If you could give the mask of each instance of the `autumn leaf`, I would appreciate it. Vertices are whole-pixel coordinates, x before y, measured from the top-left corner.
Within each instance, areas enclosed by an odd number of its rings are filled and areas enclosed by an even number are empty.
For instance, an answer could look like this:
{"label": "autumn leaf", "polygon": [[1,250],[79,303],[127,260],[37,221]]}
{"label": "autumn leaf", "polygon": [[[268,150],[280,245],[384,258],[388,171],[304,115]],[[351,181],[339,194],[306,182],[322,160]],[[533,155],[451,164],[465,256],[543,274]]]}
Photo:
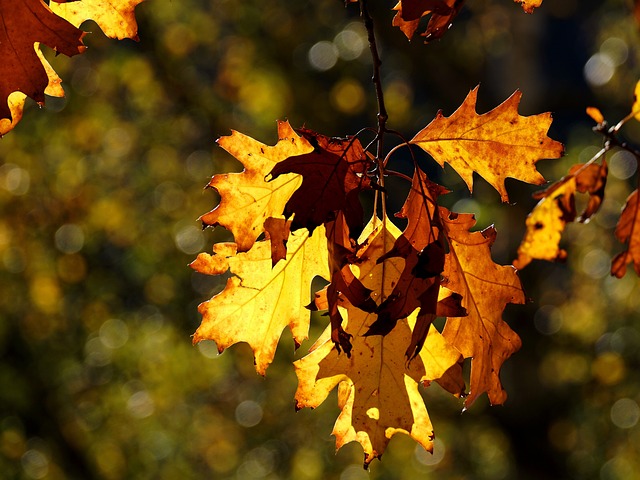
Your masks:
{"label": "autumn leaf", "polygon": [[258,241],[247,253],[236,253],[236,245],[228,243],[214,244],[214,256],[202,252],[191,265],[198,272],[210,275],[219,275],[229,270],[232,274],[222,292],[199,306],[202,322],[193,337],[194,344],[206,339],[215,341],[220,352],[237,342],[247,342],[253,351],[256,371],[263,376],[275,353],[276,347],[283,330],[287,325],[291,330],[297,347],[308,335],[310,311],[305,307],[309,303],[311,283],[315,276],[329,278],[326,239],[322,234],[310,237],[309,232],[303,229],[292,233],[289,238],[286,257],[273,267],[270,241]]}
{"label": "autumn leaf", "polygon": [[138,41],[138,27],[134,12],[136,6],[144,0],[80,0],[68,2],[52,2],[50,6],[53,12],[78,27],[87,20],[95,21],[107,37],[119,39],[129,38]]}
{"label": "autumn leaf", "polygon": [[576,189],[575,177],[571,176],[558,182],[540,194],[540,200],[526,219],[526,233],[518,249],[518,258],[512,263],[518,270],[522,269],[534,259],[553,261],[566,259],[567,252],[559,247],[561,237],[567,223],[573,221],[576,214],[574,197]]}
{"label": "autumn leaf", "polygon": [[277,180],[280,175],[294,173],[302,175],[302,185],[291,197],[284,208],[284,215],[288,218],[293,215],[292,229],[307,228],[311,231],[318,226],[335,219],[338,211],[343,211],[351,233],[357,236],[363,225],[363,210],[358,195],[361,191],[370,187],[370,181],[366,173],[372,164],[357,138],[330,138],[307,129],[297,130],[313,147],[313,151],[284,159],[274,166],[269,175],[271,179]]}
{"label": "autumn leaf", "polygon": [[[377,262],[396,257],[404,259],[404,267],[392,292],[377,308],[378,317],[365,335],[386,335],[393,329],[399,319],[405,318],[418,308],[417,328],[413,328],[412,340],[407,349],[406,356],[410,359],[416,356],[421,348],[430,326],[437,314],[440,285],[440,276],[444,268],[445,256],[444,242],[436,201],[438,195],[448,192],[445,188],[428,180],[425,173],[416,168],[413,179],[412,186],[406,201],[401,210],[396,216],[408,220],[407,226],[403,233],[399,236],[391,250],[379,258]],[[463,316],[467,313],[458,305],[458,316]]]}
{"label": "autumn leaf", "polygon": [[[351,441],[358,441],[363,447],[365,454],[365,466],[383,454],[392,436],[397,433],[406,433],[428,450],[432,449],[433,429],[422,397],[418,389],[419,383],[437,379],[428,377],[421,356],[408,363],[404,355],[411,333],[408,320],[399,320],[394,329],[385,336],[363,336],[375,319],[375,315],[354,307],[345,300],[343,309],[345,330],[353,337],[353,347],[350,357],[339,353],[330,337],[330,329],[326,330],[307,356],[294,363],[299,384],[295,395],[297,408],[316,407],[322,403],[333,389],[338,385],[338,401],[341,412],[333,430],[338,448]],[[373,297],[382,300],[391,292],[402,271],[402,260],[394,257],[381,262],[377,261],[394,243],[400,232],[388,219],[384,222],[374,218],[365,229],[359,243],[365,245],[357,254],[363,262],[357,266],[358,277],[371,292]],[[434,347],[432,354],[442,360],[430,370],[431,376],[448,374],[453,366],[458,364],[460,355],[440,338],[436,331],[426,338],[422,355],[426,355]],[[410,322],[415,323],[416,312]],[[444,359],[452,364],[447,365]]]}
{"label": "autumn leaf", "polygon": [[212,226],[220,225],[231,231],[240,252],[248,251],[264,230],[264,222],[271,217],[280,217],[288,200],[303,182],[301,176],[296,174],[283,175],[269,182],[264,179],[277,163],[290,157],[311,152],[313,148],[306,139],[297,136],[287,121],[278,121],[278,134],[279,140],[275,146],[270,147],[234,130],[230,136],[221,137],[217,142],[220,146],[239,160],[246,168],[240,173],[215,174],[207,186],[215,189],[222,196],[219,205],[210,212],[201,217],[202,223]]}
{"label": "autumn leaf", "polygon": [[502,319],[502,313],[508,303],[523,304],[525,299],[519,278],[514,267],[498,265],[492,261],[490,249],[496,237],[496,230],[492,226],[480,232],[469,232],[476,222],[473,214],[455,214],[440,206],[442,223],[449,242],[449,252],[446,258],[444,273],[446,287],[462,296],[462,306],[468,311],[468,317],[448,317],[442,335],[466,358],[471,358],[470,391],[464,402],[468,408],[482,393],[487,392],[491,404],[502,404],[507,398],[499,377],[500,369],[505,360],[521,347],[521,340]]}
{"label": "autumn leaf", "polygon": [[431,14],[431,16],[425,30],[421,35],[425,37],[425,42],[431,41],[441,38],[448,30],[464,4],[464,0],[400,0],[394,8],[397,12],[392,22],[393,26],[398,26],[410,41],[419,27],[421,17]]}
{"label": "autumn leaf", "polygon": [[449,117],[444,117],[440,111],[434,120],[416,135],[410,142],[419,146],[427,152],[443,167],[446,161],[457,171],[472,192],[473,185],[473,172],[477,173],[490,183],[500,194],[503,201],[508,202],[508,196],[504,183],[507,177],[513,178],[533,184],[542,184],[545,180],[535,167],[537,161],[544,158],[559,158],[563,152],[562,144],[549,138],[546,134],[551,124],[551,115],[548,113],[525,117],[519,115],[517,111],[522,92],[517,91],[508,99],[490,112],[480,115],[475,112],[478,86],[469,93],[461,106]]}
{"label": "autumn leaf", "polygon": [[612,260],[611,274],[621,279],[625,275],[628,263],[633,263],[634,269],[639,276],[640,274],[640,204],[638,201],[638,190],[635,190],[627,199],[619,220],[616,226],[615,233],[616,238],[622,243],[626,243],[628,248],[619,254]]}
{"label": "autumn leaf", "polygon": [[59,53],[71,56],[81,53],[85,50],[82,40],[86,34],[55,14],[40,0],[0,0],[0,121],[0,136],[15,126],[14,114],[18,118],[21,114],[25,96],[13,95],[9,105],[9,96],[17,91],[43,105],[45,100],[45,89],[53,88],[57,78],[48,63],[43,63],[43,58],[39,51],[39,43],[45,44]]}
{"label": "autumn leaf", "polygon": [[523,8],[526,13],[533,13],[534,9],[541,6],[542,2],[542,0],[514,0],[515,3],[521,4]]}
{"label": "autumn leaf", "polygon": [[527,218],[525,236],[518,249],[518,257],[513,264],[519,270],[525,267],[534,259],[539,259],[551,261],[561,261],[566,259],[567,253],[559,246],[566,224],[576,220],[577,214],[575,203],[575,192],[586,193],[590,196],[587,205],[576,221],[585,222],[599,209],[603,199],[608,169],[607,163],[603,160],[602,164],[577,164],[571,167],[567,176],[556,182],[546,189],[533,195],[539,201]]}

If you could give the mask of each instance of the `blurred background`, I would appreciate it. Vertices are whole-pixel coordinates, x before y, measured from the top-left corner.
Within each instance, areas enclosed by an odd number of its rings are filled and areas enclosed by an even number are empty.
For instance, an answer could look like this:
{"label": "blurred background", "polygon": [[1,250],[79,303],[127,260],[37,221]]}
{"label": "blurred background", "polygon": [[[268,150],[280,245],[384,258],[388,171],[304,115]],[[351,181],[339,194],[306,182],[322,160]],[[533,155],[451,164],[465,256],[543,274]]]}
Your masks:
{"label": "blurred background", "polygon": [[[608,276],[610,258],[622,248],[611,233],[627,195],[635,188],[637,159],[621,151],[609,153],[610,175],[602,211],[588,225],[569,225],[563,242],[570,252],[565,265],[535,262],[520,273],[531,303],[507,308],[508,322],[523,339],[523,349],[506,362],[502,377],[510,397],[503,407],[490,407],[484,397],[462,414],[462,404],[434,386],[424,392],[436,433],[436,450],[431,456],[407,437],[396,434],[382,460],[362,470],[362,448],[354,442],[335,453],[331,430],[338,413],[335,393],[318,410],[294,412],[295,377],[290,362],[304,354],[309,342],[294,353],[290,334],[285,332],[275,361],[264,379],[255,374],[248,346],[238,344],[219,356],[212,341],[192,347],[190,336],[200,323],[197,305],[222,289],[225,280],[196,274],[186,266],[197,254],[230,237],[223,229],[202,231],[197,217],[216,206],[216,193],[203,189],[213,173],[239,170],[241,165],[214,144],[216,138],[236,129],[267,144],[275,145],[277,118],[330,135],[343,136],[375,124],[376,107],[366,38],[355,4],[345,8],[341,0],[181,0],[153,0],[136,7],[141,42],[107,40],[94,23],[86,23],[88,52],[70,59],[45,52],[64,81],[66,99],[48,98],[45,110],[31,104],[16,129],[0,141],[0,479],[436,479],[640,479],[640,282],[632,270],[621,281]],[[597,105],[612,124],[628,114],[640,72],[639,29],[630,0],[548,0],[531,16],[510,0],[470,0],[443,40],[425,46],[418,37],[410,43],[391,23],[393,2],[373,2],[390,127],[410,138],[441,110],[450,116],[473,87],[480,83],[478,112],[489,111],[517,89],[522,89],[521,115],[554,112],[550,136],[568,145],[565,158],[538,163],[548,180],[558,180],[573,164],[587,161],[602,146],[583,110]],[[496,262],[509,263],[515,256],[536,187],[509,180],[510,205],[500,204],[498,193],[478,178],[472,198],[456,174],[423,156],[420,161],[432,177],[455,191],[441,202],[461,212],[475,212],[479,229],[495,223],[499,235],[493,253]],[[640,145],[640,123],[633,121],[623,129],[626,138]],[[407,184],[391,179],[398,192],[390,208],[399,210]],[[410,161],[401,151],[392,161],[397,170],[408,172]],[[311,338],[322,330],[327,319],[314,318]]]}

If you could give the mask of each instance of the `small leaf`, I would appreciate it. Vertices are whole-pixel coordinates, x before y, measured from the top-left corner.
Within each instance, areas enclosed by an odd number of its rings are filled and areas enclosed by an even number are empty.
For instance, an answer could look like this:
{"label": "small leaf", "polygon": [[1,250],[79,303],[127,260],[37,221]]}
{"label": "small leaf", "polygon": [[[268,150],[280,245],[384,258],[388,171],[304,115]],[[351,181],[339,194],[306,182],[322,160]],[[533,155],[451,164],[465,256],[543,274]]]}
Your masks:
{"label": "small leaf", "polygon": [[525,12],[530,14],[533,13],[534,9],[541,6],[542,2],[542,0],[514,0],[514,2],[521,4]]}
{"label": "small leaf", "polygon": [[640,275],[640,204],[638,201],[638,190],[636,190],[628,197],[615,230],[615,237],[622,243],[627,243],[627,248],[613,259],[611,271],[612,275],[621,278],[625,275],[627,263],[632,263],[637,274]]}
{"label": "small leaf", "polygon": [[480,115],[475,111],[478,86],[469,93],[461,106],[449,117],[444,117],[440,111],[434,120],[416,135],[410,142],[419,146],[427,152],[443,167],[446,161],[457,171],[472,192],[473,184],[473,172],[478,173],[499,192],[503,201],[507,203],[508,197],[504,184],[507,177],[538,185],[544,183],[544,178],[535,168],[535,163],[544,158],[559,158],[563,153],[563,144],[549,138],[546,134],[551,124],[551,117],[549,113],[525,117],[519,115],[517,111],[521,95],[518,90],[508,99],[490,112]]}
{"label": "small leaf", "polygon": [[635,119],[640,121],[640,82],[639,80],[636,84],[634,91],[634,99],[632,107],[632,114],[634,115]]}
{"label": "small leaf", "polygon": [[587,107],[586,111],[587,115],[591,118],[598,124],[602,124],[605,120],[603,115],[598,108],[594,107]]}
{"label": "small leaf", "polygon": [[539,259],[551,261],[564,260],[567,255],[566,251],[559,247],[561,237],[567,223],[573,221],[576,215],[574,194],[576,189],[575,177],[569,176],[554,184],[546,190],[536,195],[541,199],[528,216],[526,220],[526,233],[518,249],[518,257],[512,264],[520,271],[534,259]]}

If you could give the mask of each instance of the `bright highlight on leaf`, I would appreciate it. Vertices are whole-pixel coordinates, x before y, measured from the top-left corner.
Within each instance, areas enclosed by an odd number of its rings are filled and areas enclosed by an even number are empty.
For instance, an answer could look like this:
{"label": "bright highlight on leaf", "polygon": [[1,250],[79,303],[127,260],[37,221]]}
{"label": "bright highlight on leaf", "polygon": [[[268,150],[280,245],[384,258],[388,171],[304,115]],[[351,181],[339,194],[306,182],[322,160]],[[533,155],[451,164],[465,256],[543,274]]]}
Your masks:
{"label": "bright highlight on leaf", "polygon": [[473,172],[477,173],[490,183],[500,194],[503,201],[508,203],[508,196],[504,183],[507,177],[538,185],[544,183],[544,179],[534,166],[540,159],[561,157],[564,148],[561,143],[551,139],[546,135],[552,121],[549,113],[525,117],[518,115],[517,109],[522,95],[518,90],[508,99],[490,112],[480,115],[475,112],[478,86],[469,93],[461,106],[449,117],[444,117],[440,111],[434,120],[416,135],[410,142],[419,146],[427,152],[443,167],[446,161],[454,168],[466,183],[471,192],[473,188]]}

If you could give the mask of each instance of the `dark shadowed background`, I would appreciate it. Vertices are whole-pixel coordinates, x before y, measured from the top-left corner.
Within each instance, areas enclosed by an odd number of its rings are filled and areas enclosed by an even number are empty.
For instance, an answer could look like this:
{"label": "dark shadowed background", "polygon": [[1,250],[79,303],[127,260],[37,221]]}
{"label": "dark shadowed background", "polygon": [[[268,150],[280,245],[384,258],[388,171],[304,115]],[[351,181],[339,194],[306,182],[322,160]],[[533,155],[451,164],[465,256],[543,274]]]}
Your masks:
{"label": "dark shadowed background", "polygon": [[[240,169],[240,165],[214,143],[233,128],[268,144],[276,143],[276,119],[341,137],[375,125],[376,106],[366,39],[355,4],[345,8],[340,0],[180,0],[153,0],[137,7],[141,42],[107,40],[91,21],[84,25],[89,52],[72,59],[47,54],[64,81],[66,99],[49,98],[43,111],[30,104],[21,123],[0,142],[0,479],[416,479],[640,479],[640,283],[634,271],[619,281],[608,276],[610,257],[623,248],[611,234],[620,210],[636,181],[636,160],[622,151],[609,154],[610,178],[602,211],[587,225],[570,225],[565,236],[569,254],[566,265],[535,262],[521,273],[530,304],[507,308],[508,323],[523,338],[523,348],[505,364],[502,377],[510,397],[503,407],[488,407],[485,396],[463,414],[461,401],[447,396],[435,385],[424,392],[436,434],[435,452],[431,456],[406,436],[395,435],[382,460],[363,472],[361,446],[351,443],[335,454],[331,430],[338,412],[334,393],[318,410],[294,412],[295,377],[290,362],[304,354],[309,342],[295,352],[288,331],[265,380],[254,373],[249,347],[238,344],[219,356],[212,341],[192,347],[190,336],[200,323],[196,305],[222,289],[225,281],[193,273],[186,265],[214,242],[230,238],[223,230],[201,230],[198,217],[217,204],[215,192],[202,190],[213,173]],[[549,180],[561,178],[572,164],[586,161],[602,146],[584,109],[596,105],[613,124],[629,112],[640,71],[639,30],[629,1],[548,0],[531,16],[510,0],[469,0],[450,31],[437,43],[409,42],[391,23],[393,2],[373,1],[390,127],[410,138],[441,110],[449,116],[479,83],[479,113],[497,106],[518,88],[523,91],[520,114],[554,113],[550,136],[567,144],[566,157],[538,164]],[[509,180],[507,189],[515,205],[500,205],[498,194],[478,177],[472,198],[455,173],[421,157],[430,176],[455,190],[441,201],[457,210],[476,213],[479,229],[495,223],[498,233],[493,259],[506,264],[514,258],[536,187]],[[635,120],[624,129],[627,138],[640,144],[640,125]],[[322,330],[327,319],[314,317],[312,337]],[[400,154],[393,160],[400,171],[411,161]],[[399,193],[391,208],[397,211],[403,198]],[[391,186],[407,189],[401,180]]]}

